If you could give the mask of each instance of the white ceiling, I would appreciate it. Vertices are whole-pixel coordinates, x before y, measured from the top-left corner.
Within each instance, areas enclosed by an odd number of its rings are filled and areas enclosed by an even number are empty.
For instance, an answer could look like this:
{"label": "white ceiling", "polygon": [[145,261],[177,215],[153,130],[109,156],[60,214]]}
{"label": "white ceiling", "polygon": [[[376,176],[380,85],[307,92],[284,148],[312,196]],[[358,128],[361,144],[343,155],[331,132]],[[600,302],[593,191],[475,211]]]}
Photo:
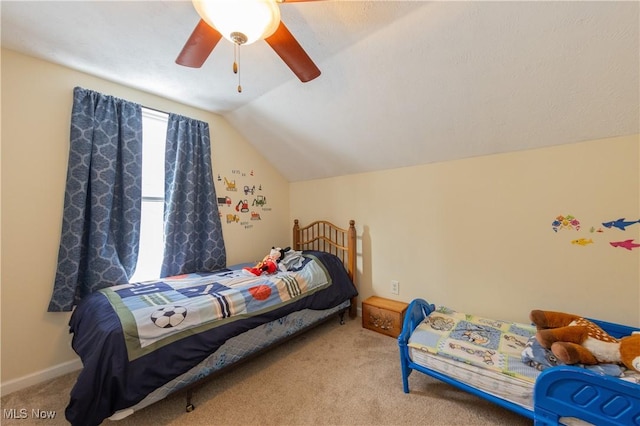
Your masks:
{"label": "white ceiling", "polygon": [[313,179],[640,133],[640,3],[636,1],[570,2],[514,2],[323,1],[280,4],[283,21],[322,71],[320,78],[302,84],[264,41],[241,48],[242,94],[236,92],[237,79],[231,71],[233,48],[223,39],[200,70],[177,66],[174,61],[199,18],[190,2],[180,1],[43,1],[1,1],[2,46],[223,115],[226,119],[290,181]]}

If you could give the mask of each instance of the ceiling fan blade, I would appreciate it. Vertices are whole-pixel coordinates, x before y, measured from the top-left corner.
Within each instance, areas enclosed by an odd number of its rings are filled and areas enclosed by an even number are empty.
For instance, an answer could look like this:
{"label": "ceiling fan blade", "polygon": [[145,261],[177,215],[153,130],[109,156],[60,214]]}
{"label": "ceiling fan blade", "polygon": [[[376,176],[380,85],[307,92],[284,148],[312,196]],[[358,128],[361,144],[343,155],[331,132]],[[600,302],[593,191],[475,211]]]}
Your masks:
{"label": "ceiling fan blade", "polygon": [[201,67],[222,37],[220,33],[201,19],[195,28],[175,61],[177,64],[189,67],[197,68]]}
{"label": "ceiling fan blade", "polygon": [[321,72],[297,41],[281,21],[275,33],[267,38],[265,40],[281,58],[285,63],[302,82],[307,82],[314,79],[319,76]]}

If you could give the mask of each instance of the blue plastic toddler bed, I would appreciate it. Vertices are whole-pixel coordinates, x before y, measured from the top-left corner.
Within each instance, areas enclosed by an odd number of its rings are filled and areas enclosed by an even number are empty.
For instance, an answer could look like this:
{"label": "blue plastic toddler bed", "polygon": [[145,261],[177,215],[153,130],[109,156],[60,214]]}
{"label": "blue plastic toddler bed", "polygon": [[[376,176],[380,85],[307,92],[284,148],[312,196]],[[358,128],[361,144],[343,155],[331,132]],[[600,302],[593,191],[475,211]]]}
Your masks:
{"label": "blue plastic toddler bed", "polygon": [[[404,392],[409,394],[409,376],[414,369],[534,420],[536,425],[574,424],[587,422],[598,425],[640,425],[640,373],[612,364],[602,364],[595,366],[578,366],[558,365],[552,354],[535,345],[535,327],[529,324],[511,323],[457,312],[444,307],[437,308],[421,299],[415,299],[408,307],[401,334],[398,338]],[[605,321],[592,320],[612,336],[617,338],[629,335],[638,329]]]}

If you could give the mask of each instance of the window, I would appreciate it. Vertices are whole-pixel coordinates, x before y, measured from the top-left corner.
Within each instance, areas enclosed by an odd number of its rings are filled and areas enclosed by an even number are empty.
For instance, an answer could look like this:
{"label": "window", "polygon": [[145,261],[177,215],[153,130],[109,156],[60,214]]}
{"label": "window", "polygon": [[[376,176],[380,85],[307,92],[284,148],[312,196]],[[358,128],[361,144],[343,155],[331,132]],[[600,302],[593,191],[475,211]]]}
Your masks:
{"label": "window", "polygon": [[164,158],[166,138],[168,115],[166,114],[143,108],[142,113],[143,140],[142,175],[142,195],[140,245],[138,259],[135,272],[129,282],[136,282],[159,278],[161,269],[164,243],[163,238],[164,228],[163,224],[164,202]]}

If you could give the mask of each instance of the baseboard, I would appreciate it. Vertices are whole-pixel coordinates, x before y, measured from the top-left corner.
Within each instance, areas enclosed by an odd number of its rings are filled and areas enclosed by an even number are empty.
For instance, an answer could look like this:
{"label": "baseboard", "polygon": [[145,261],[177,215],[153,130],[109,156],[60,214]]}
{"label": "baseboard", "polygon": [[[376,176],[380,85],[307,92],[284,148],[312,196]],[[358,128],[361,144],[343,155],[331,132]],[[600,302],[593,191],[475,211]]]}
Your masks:
{"label": "baseboard", "polygon": [[0,383],[0,396],[4,396],[31,386],[36,385],[41,383],[72,372],[80,370],[82,366],[80,359],[74,360],[59,364],[55,366],[15,379],[10,380],[6,382]]}

